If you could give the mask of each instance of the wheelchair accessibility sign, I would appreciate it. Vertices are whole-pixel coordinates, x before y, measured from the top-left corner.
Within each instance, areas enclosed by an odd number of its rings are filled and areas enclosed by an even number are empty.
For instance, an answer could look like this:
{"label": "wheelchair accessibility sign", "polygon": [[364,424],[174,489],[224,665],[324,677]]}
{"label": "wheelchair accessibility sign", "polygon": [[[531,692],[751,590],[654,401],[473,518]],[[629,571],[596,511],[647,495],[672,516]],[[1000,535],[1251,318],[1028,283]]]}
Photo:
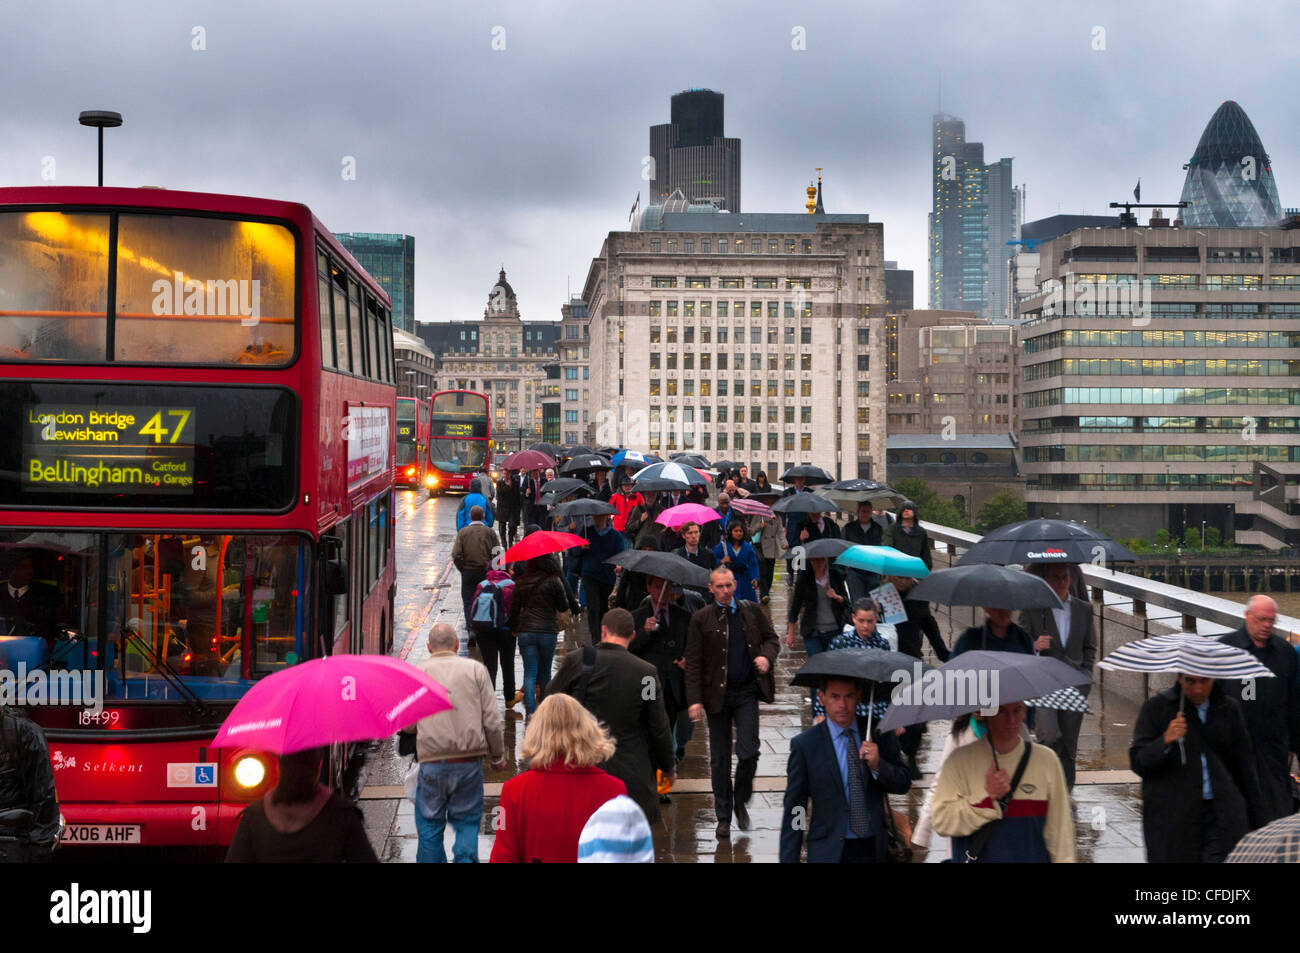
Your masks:
{"label": "wheelchair accessibility sign", "polygon": [[217,765],[213,763],[168,763],[167,768],[167,787],[172,788],[217,788]]}

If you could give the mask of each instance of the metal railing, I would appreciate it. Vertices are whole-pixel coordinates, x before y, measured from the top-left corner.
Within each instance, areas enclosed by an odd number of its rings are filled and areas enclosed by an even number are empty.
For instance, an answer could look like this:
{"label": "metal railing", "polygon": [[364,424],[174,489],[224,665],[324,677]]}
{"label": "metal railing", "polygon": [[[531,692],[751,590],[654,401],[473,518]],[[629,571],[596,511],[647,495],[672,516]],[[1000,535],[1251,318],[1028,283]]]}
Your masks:
{"label": "metal railing", "polygon": [[[1086,585],[1090,588],[1098,643],[1098,660],[1130,641],[1156,635],[1184,632],[1214,637],[1241,627],[1248,593],[1242,593],[1240,602],[1152,580],[1104,566],[1084,565],[1079,567]],[[934,545],[934,564],[936,569],[955,565],[959,556],[980,539],[979,535],[932,523],[922,522]],[[1170,676],[1148,676],[1098,670],[1093,673],[1096,682],[1138,704],[1149,695],[1154,682],[1158,687],[1172,680]],[[964,626],[978,624],[983,614],[976,608],[932,606],[932,610],[941,620],[946,619],[954,639]],[[1278,614],[1273,632],[1294,644],[1300,636],[1300,618]]]}

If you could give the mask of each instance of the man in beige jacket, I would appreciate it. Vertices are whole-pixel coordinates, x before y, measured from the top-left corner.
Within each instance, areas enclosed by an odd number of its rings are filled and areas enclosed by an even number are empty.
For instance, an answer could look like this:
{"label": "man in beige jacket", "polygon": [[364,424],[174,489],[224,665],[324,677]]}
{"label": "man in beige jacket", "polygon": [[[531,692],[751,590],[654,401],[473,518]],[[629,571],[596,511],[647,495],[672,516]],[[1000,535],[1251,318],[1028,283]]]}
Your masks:
{"label": "man in beige jacket", "polygon": [[484,781],[482,759],[489,756],[493,770],[502,770],[506,765],[501,714],[497,707],[494,687],[485,667],[479,661],[458,656],[459,638],[453,627],[443,622],[432,627],[427,642],[432,657],[420,668],[446,689],[453,708],[424,718],[416,726],[419,775],[415,806],[415,817],[419,841],[417,863],[446,863],[443,837],[446,824],[450,820],[455,833],[453,856],[456,863],[473,863],[478,861],[478,835],[484,804]]}

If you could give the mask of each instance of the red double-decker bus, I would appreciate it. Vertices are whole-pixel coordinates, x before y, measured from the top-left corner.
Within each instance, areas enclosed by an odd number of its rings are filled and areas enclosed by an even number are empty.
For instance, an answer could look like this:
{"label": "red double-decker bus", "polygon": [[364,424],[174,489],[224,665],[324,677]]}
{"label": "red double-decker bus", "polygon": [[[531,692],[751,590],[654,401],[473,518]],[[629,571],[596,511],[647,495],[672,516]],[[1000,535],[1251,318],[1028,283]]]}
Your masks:
{"label": "red double-decker bus", "polygon": [[[228,843],[241,810],[275,784],[275,761],[259,751],[210,747],[222,719],[257,680],[313,656],[386,651],[391,643],[394,584],[392,496],[395,392],[389,299],[303,204],[159,190],[57,187],[0,189],[0,431],[0,595],[0,669],[23,674],[22,686],[47,685],[44,697],[17,698],[46,732],[67,833],[72,844],[218,845]],[[330,756],[333,779],[342,785],[351,751],[339,748]]]}
{"label": "red double-decker bus", "polygon": [[491,445],[488,395],[465,390],[449,390],[434,393],[430,400],[430,466],[437,483],[435,491],[453,490],[468,492],[473,477],[491,473]]}
{"label": "red double-decker bus", "polygon": [[429,432],[430,428],[429,401],[416,398],[398,397],[396,407],[396,457],[394,469],[394,479],[397,486],[417,489],[422,487],[437,488],[437,477],[429,470]]}

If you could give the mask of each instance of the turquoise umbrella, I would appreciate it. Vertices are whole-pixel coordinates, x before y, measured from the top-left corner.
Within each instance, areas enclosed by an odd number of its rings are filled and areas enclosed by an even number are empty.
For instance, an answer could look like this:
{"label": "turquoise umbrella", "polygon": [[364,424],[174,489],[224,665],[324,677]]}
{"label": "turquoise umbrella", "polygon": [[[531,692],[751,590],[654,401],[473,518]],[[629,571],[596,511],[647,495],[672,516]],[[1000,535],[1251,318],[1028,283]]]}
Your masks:
{"label": "turquoise umbrella", "polygon": [[835,559],[837,565],[864,570],[882,575],[923,578],[929,575],[930,570],[920,558],[908,555],[890,546],[855,545]]}

